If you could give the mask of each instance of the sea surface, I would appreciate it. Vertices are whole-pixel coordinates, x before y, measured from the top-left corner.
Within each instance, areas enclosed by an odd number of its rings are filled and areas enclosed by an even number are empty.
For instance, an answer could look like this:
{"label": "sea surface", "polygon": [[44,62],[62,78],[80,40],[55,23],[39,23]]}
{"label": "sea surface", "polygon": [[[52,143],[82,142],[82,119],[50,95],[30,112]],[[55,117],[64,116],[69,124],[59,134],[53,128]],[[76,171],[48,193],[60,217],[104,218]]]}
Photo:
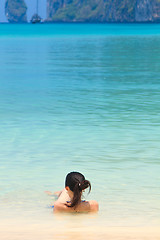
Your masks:
{"label": "sea surface", "polygon": [[25,24],[0,24],[0,221],[26,221],[56,223],[56,219],[49,205],[55,200],[45,194],[46,189],[52,192],[63,189],[66,174],[71,171],[80,171],[91,181],[92,189],[90,194],[85,193],[86,199],[96,199],[99,203],[99,213],[94,215],[85,214],[61,216],[61,227],[68,221],[75,224],[82,221],[85,226],[150,226],[159,226],[160,222],[160,24],[41,24],[37,25]]}

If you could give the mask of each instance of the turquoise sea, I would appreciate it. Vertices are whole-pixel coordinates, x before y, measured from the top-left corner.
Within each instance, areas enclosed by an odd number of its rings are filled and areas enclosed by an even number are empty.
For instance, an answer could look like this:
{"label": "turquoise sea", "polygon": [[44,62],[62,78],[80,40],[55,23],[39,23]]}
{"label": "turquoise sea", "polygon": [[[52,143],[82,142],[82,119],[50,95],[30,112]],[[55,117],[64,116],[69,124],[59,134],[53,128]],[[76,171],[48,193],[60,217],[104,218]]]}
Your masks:
{"label": "turquoise sea", "polygon": [[82,172],[91,182],[92,190],[87,199],[96,199],[100,205],[99,213],[90,219],[89,215],[84,216],[87,225],[100,224],[106,226],[158,226],[160,222],[160,24],[42,24],[38,25],[24,24],[0,24],[0,214],[0,221],[17,218],[45,222],[55,221],[52,211],[48,206],[53,200],[44,193],[45,190],[55,191],[60,190],[64,187],[64,180],[67,173],[74,170]]}

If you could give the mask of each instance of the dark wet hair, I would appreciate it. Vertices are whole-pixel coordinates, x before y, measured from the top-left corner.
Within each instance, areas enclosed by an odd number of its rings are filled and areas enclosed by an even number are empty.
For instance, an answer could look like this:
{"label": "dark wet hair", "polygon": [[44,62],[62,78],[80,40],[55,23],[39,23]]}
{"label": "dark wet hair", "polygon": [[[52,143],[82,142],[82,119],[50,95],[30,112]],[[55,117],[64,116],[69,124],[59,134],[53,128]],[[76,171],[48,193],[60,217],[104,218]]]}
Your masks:
{"label": "dark wet hair", "polygon": [[71,204],[69,205],[67,204],[68,207],[73,207],[77,208],[75,207],[80,203],[81,199],[82,191],[83,190],[89,187],[89,193],[91,190],[91,185],[89,181],[85,179],[84,175],[80,174],[82,173],[76,172],[70,172],[66,177],[65,183],[65,187],[67,187],[68,186],[73,193],[74,195],[73,194],[73,199],[71,200]]}

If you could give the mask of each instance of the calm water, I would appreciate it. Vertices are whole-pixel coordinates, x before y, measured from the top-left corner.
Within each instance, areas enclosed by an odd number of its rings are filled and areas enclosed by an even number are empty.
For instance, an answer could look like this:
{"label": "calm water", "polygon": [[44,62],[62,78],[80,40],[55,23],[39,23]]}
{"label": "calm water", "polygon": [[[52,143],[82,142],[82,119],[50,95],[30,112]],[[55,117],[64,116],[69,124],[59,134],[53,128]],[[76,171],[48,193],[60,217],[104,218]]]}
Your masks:
{"label": "calm water", "polygon": [[[160,220],[160,105],[160,25],[98,24],[91,25],[87,24],[18,25],[0,24],[0,31],[0,213],[0,219],[9,219],[15,217],[38,219],[40,221],[53,221],[52,210],[47,207],[52,200],[44,194],[45,190],[57,191],[63,188],[65,175],[70,171],[81,171],[92,184],[92,192],[88,198],[99,201],[100,211],[93,221],[108,226],[127,225],[158,225]],[[90,218],[85,216],[86,221],[90,224]]]}

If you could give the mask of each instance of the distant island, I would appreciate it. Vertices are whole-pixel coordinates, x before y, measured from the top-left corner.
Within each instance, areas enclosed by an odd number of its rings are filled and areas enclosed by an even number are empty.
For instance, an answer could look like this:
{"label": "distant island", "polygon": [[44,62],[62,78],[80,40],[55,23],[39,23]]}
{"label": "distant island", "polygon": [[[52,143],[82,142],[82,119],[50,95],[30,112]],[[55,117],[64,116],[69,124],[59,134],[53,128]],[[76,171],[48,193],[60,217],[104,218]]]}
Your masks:
{"label": "distant island", "polygon": [[160,0],[47,0],[47,17],[49,21],[64,22],[123,22],[155,22],[160,21]]}
{"label": "distant island", "polygon": [[[160,0],[47,0],[47,17],[46,22],[83,22],[97,23],[99,22],[104,23],[121,22],[119,23],[148,22],[160,22]],[[27,17],[26,15],[27,7],[24,0],[6,0],[5,9],[6,15],[9,22],[27,22]]]}
{"label": "distant island", "polygon": [[24,0],[6,0],[5,5],[5,13],[7,18],[10,23],[27,22],[27,7]]}

